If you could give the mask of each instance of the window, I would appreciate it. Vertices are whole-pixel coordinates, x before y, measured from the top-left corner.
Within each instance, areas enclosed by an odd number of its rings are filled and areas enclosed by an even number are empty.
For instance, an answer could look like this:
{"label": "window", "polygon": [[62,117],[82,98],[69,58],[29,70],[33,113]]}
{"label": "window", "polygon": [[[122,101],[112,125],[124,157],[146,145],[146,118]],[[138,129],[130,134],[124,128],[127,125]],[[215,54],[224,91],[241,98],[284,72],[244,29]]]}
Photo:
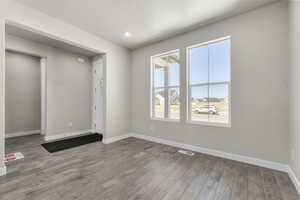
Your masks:
{"label": "window", "polygon": [[193,46],[187,48],[188,82],[188,121],[197,122],[204,124],[221,124],[230,125],[230,37],[221,39],[203,44]]}
{"label": "window", "polygon": [[179,50],[169,52],[156,56],[151,56],[152,70],[152,78],[151,82],[152,88],[152,118],[156,119],[160,119],[179,120],[180,118],[180,75],[179,54]]}

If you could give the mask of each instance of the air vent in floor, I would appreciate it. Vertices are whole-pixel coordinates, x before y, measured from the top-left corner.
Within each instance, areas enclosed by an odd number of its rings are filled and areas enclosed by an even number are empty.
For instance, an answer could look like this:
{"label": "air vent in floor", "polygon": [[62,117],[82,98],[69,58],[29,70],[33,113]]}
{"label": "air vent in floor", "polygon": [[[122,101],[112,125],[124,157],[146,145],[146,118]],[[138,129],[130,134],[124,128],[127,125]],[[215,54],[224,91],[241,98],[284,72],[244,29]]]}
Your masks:
{"label": "air vent in floor", "polygon": [[195,153],[190,151],[184,150],[180,149],[182,150],[178,150],[179,153],[184,154],[189,156],[193,156],[194,154]]}

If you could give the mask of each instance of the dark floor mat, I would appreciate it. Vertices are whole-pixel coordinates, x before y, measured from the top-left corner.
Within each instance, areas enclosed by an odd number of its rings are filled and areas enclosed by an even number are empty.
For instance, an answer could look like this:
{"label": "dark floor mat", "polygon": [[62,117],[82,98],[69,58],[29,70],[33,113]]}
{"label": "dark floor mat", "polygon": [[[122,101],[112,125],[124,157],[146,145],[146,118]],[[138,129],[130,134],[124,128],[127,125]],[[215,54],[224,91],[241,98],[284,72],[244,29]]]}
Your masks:
{"label": "dark floor mat", "polygon": [[48,152],[52,153],[64,150],[91,143],[96,142],[102,141],[102,137],[103,137],[101,134],[95,133],[96,134],[92,134],[78,137],[57,141],[41,144]]}

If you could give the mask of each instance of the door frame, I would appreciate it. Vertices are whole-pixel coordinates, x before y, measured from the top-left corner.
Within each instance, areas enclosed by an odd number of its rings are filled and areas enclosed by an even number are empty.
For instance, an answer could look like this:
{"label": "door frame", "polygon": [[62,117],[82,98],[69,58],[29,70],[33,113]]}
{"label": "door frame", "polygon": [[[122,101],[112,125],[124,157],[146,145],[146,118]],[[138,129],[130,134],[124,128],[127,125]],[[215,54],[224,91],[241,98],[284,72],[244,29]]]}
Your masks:
{"label": "door frame", "polygon": [[47,57],[41,57],[40,61],[41,79],[41,135],[46,135],[47,129]]}
{"label": "door frame", "polygon": [[[106,115],[106,52],[96,49],[92,47],[86,46],[64,38],[59,37],[47,32],[42,31],[26,24],[22,23],[9,19],[4,19],[4,33],[5,31],[5,26],[8,25],[14,26],[25,30],[30,31],[35,33],[67,44],[94,52],[96,56],[93,57],[93,61],[96,58],[101,58],[102,62],[103,74],[102,80],[103,84],[102,92],[103,96],[103,101],[101,105],[102,108],[97,110],[102,112],[101,114],[103,118],[102,125],[97,125],[101,127],[103,136],[104,136],[106,131],[105,127]],[[42,109],[43,115],[42,113],[41,123],[42,121],[41,131],[43,135],[47,135],[47,90],[45,89],[41,94],[43,95],[42,99],[42,103],[44,107]],[[23,53],[40,57],[42,58],[41,63],[41,71],[43,71],[41,78],[42,86],[47,88],[47,55],[35,55],[28,52],[23,52]],[[3,77],[3,81],[2,88],[4,93],[1,107],[5,108],[5,55],[4,57]],[[91,129],[92,131],[97,132],[94,128],[94,122],[98,123],[94,119],[94,112],[90,112],[92,113],[91,120],[92,118]],[[3,117],[3,129],[5,135],[5,110],[0,111],[0,113]],[[6,34],[4,34],[4,49],[6,50],[5,46],[6,40]],[[90,105],[94,106],[94,102],[96,101],[92,98],[93,103]],[[94,97],[94,92],[92,92],[93,97]],[[94,84],[93,87],[94,89]]]}
{"label": "door frame", "polygon": [[[0,106],[0,146],[3,146],[0,155],[0,165],[4,164],[3,173],[1,172],[1,166],[0,168],[0,176],[3,174],[6,174],[6,169],[5,164],[1,162],[3,162],[5,154],[5,69],[6,61],[5,63],[6,37],[6,25],[10,25],[27,30],[31,31],[38,34],[45,36],[49,38],[57,40],[74,46],[85,49],[95,52],[95,54],[99,55],[103,55],[104,58],[106,58],[107,53],[100,48],[96,48],[90,45],[84,45],[74,40],[70,40],[65,36],[58,36],[53,33],[43,30],[38,26],[33,23],[29,24],[24,21],[20,21],[9,18],[4,18],[0,23],[1,29],[4,30],[4,34],[1,36],[3,40],[0,51],[3,53],[3,57],[2,63],[0,66]],[[104,94],[103,111],[103,135],[105,138],[106,130],[105,124],[106,118],[106,65],[107,63],[105,62],[103,67],[104,69],[104,86],[103,90]],[[47,130],[46,122],[46,116],[43,121],[46,129]],[[47,112],[47,105],[44,111]],[[42,131],[46,134],[46,130]]]}
{"label": "door frame", "polygon": [[103,134],[104,132],[105,121],[104,118],[105,108],[104,104],[105,98],[105,92],[104,88],[105,84],[105,75],[104,77],[105,71],[105,55],[101,55],[93,58],[92,62],[93,78],[93,88],[92,109],[92,126],[91,124],[92,129],[95,133],[99,133]]}

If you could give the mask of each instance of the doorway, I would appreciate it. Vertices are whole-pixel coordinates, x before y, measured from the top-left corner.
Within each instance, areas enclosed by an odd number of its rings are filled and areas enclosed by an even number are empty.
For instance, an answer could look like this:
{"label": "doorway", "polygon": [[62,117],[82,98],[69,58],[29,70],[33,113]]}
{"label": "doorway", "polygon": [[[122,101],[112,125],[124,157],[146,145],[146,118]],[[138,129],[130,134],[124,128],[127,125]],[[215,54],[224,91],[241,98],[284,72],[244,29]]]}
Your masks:
{"label": "doorway", "polygon": [[[43,140],[56,140],[63,139],[67,137],[75,137],[89,132],[105,134],[105,108],[105,68],[106,64],[105,59],[105,54],[85,47],[75,45],[40,32],[25,26],[14,23],[8,21],[6,25],[6,50],[34,57],[40,60],[40,103],[36,104],[40,106],[39,122],[40,126],[29,132],[21,131],[17,134],[8,136],[11,137],[34,134],[41,134]],[[79,90],[85,92],[80,95],[76,95]],[[77,120],[72,120],[75,115]],[[40,43],[37,45],[31,45],[34,43]],[[84,123],[85,128],[80,127]],[[90,66],[89,70],[86,66]],[[86,76],[82,77],[83,73]],[[6,148],[6,153],[9,153]]]}
{"label": "doorway", "polygon": [[5,86],[5,137],[7,138],[30,135],[37,134],[43,134],[43,130],[45,130],[43,120],[45,120],[45,100],[44,95],[46,94],[46,90],[43,79],[44,78],[45,58],[16,51],[6,50],[5,55],[6,57]]}

